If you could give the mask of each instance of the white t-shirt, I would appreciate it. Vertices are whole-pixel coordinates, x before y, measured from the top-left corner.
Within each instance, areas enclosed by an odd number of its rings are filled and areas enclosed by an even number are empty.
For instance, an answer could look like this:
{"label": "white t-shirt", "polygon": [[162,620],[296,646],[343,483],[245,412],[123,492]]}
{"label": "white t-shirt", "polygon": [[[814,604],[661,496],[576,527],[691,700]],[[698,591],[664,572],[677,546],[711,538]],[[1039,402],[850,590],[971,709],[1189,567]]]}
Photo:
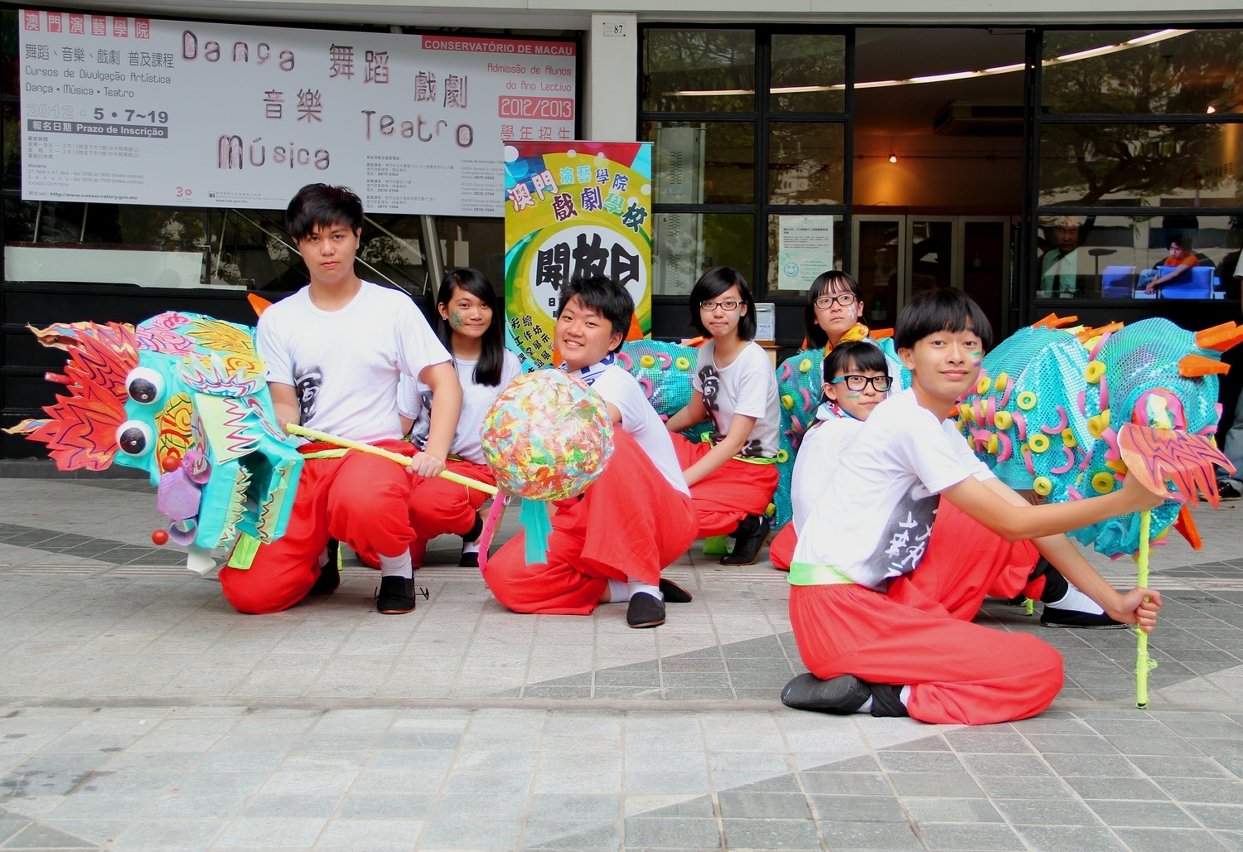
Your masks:
{"label": "white t-shirt", "polygon": [[692,378],[693,389],[702,393],[705,409],[714,426],[712,438],[715,444],[726,436],[732,417],[736,414],[757,418],[748,439],[739,452],[740,456],[755,458],[774,458],[778,452],[780,416],[776,376],[768,355],[757,343],[749,342],[728,367],[720,368],[715,362],[715,341],[709,340],[700,347],[695,373]]}
{"label": "white t-shirt", "polygon": [[830,566],[859,584],[883,590],[887,580],[913,571],[925,552],[942,491],[972,476],[983,481],[994,477],[987,467],[976,457],[952,421],[938,422],[934,414],[919,405],[913,390],[904,390],[879,404],[850,441],[848,453],[840,457],[822,497],[816,503],[800,533],[793,561]]}
{"label": "white t-shirt", "polygon": [[335,312],[320,310],[310,300],[309,285],[265,310],[259,320],[256,337],[258,350],[266,363],[268,381],[294,386],[299,399],[302,425],[364,443],[402,438],[397,405],[398,375],[417,376],[424,367],[448,361],[449,356],[410,297],[404,293],[363,281],[360,290],[349,304]]}
{"label": "white t-shirt", "polygon": [[[474,372],[478,362],[455,359],[455,367],[463,392],[461,411],[450,452],[476,464],[485,464],[480,441],[480,428],[484,416],[496,398],[512,379],[521,373],[521,366],[515,355],[505,349],[503,356],[500,383],[495,386],[479,384],[474,381]],[[425,448],[430,429],[433,393],[429,387],[420,381],[402,376],[400,388],[399,411],[401,415],[414,421],[411,434],[413,443],[421,450]]]}
{"label": "white t-shirt", "polygon": [[812,510],[826,489],[844,449],[865,422],[851,417],[842,417],[818,421],[805,434],[797,454],[791,478],[791,498],[795,533],[799,534]]}
{"label": "white t-shirt", "polygon": [[594,378],[591,387],[607,402],[617,408],[621,415],[620,426],[633,437],[672,487],[689,496],[690,492],[676,455],[670,434],[661,419],[644,394],[637,380],[623,368],[613,365]]}

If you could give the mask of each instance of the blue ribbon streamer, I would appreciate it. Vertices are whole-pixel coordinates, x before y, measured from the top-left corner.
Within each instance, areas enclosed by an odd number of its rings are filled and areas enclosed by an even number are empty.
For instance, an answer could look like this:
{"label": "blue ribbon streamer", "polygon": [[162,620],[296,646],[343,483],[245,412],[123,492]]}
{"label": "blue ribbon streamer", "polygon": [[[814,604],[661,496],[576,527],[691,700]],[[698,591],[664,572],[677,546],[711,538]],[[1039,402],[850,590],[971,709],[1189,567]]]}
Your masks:
{"label": "blue ribbon streamer", "polygon": [[522,499],[519,519],[525,533],[525,561],[529,564],[545,563],[547,558],[547,541],[552,532],[552,527],[546,502],[527,499]]}

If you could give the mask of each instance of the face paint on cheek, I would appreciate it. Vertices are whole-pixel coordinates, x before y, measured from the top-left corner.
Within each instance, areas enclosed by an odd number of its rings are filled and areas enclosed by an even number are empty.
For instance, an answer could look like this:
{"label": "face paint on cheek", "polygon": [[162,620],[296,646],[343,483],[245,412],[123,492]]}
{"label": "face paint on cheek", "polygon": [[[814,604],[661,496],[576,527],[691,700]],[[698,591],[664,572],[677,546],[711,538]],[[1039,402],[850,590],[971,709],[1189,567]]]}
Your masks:
{"label": "face paint on cheek", "polygon": [[971,358],[973,366],[979,366],[981,362],[983,357],[983,353],[977,350],[971,353]]}
{"label": "face paint on cheek", "polygon": [[850,392],[846,394],[846,399],[853,401],[861,399],[861,393]]}
{"label": "face paint on cheek", "polygon": [[460,311],[451,311],[448,319],[451,326],[454,330],[459,330],[463,327],[465,323]]}

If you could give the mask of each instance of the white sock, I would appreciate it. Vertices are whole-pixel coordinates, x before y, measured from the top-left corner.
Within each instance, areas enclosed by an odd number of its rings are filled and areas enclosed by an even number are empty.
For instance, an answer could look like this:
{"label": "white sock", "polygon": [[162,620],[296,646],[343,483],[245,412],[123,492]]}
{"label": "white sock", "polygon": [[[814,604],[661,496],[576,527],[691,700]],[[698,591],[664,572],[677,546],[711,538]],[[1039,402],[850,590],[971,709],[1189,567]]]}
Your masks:
{"label": "white sock", "polygon": [[610,597],[609,603],[627,602],[630,596],[629,585],[625,582],[612,579],[607,580]]}
{"label": "white sock", "polygon": [[463,542],[462,553],[478,553],[480,550],[480,543],[478,539],[472,542]]}
{"label": "white sock", "polygon": [[318,563],[318,567],[322,569],[328,564],[329,560],[329,553],[326,547],[323,552],[319,556],[317,561]]}
{"label": "white sock", "polygon": [[407,551],[395,557],[380,556],[381,576],[386,577],[393,576],[412,580],[413,571],[410,553]]}
{"label": "white sock", "polygon": [[1066,594],[1059,601],[1045,603],[1045,606],[1057,609],[1081,612],[1093,615],[1103,614],[1103,608],[1069,582]]}
{"label": "white sock", "polygon": [[911,685],[905,685],[900,689],[899,698],[904,707],[908,705],[911,693]]}
{"label": "white sock", "polygon": [[870,714],[873,706],[873,699],[870,695],[861,706],[854,712],[862,714]]}
{"label": "white sock", "polygon": [[664,597],[658,586],[649,585],[633,579],[628,579],[628,598],[632,597],[636,594],[641,593],[645,593],[650,595],[658,600],[663,601]]}

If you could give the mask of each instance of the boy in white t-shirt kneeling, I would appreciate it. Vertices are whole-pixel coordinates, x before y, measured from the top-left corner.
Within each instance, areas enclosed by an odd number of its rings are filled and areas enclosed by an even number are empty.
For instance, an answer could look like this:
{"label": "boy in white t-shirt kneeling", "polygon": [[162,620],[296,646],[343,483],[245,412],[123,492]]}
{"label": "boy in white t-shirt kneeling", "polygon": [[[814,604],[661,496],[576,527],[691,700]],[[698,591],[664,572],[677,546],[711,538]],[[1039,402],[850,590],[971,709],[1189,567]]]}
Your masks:
{"label": "boy in white t-shirt kneeling", "polygon": [[[980,307],[959,290],[945,288],[919,294],[899,315],[894,341],[904,365],[912,371],[912,387],[879,404],[854,437],[800,533],[789,575],[791,622],[802,660],[811,672],[794,678],[781,694],[783,702],[795,708],[838,713],[867,712],[951,724],[981,724],[1026,718],[1045,710],[1063,685],[1062,659],[1056,650],[1028,634],[996,631],[971,622],[988,590],[1039,585],[1049,597],[1090,599],[1104,611],[1101,627],[1124,621],[1150,632],[1162,602],[1158,592],[1138,587],[1122,595],[1101,578],[1066,537],[1064,532],[1156,506],[1163,501],[1130,476],[1118,492],[1066,504],[1032,505],[1002,483],[977,459],[949,417],[958,398],[975,384],[992,331]],[[952,523],[953,535],[939,534],[932,524],[943,499],[978,524]],[[1038,552],[1059,569],[1034,578]]]}
{"label": "boy in white t-shirt kneeling", "polygon": [[[461,389],[448,355],[407,293],[359,280],[353,269],[361,234],[363,207],[357,195],[344,188],[312,183],[298,192],[287,209],[286,224],[307,266],[310,284],[262,312],[255,340],[266,365],[273,404],[281,427],[291,422],[414,457],[413,474],[432,477],[443,471],[461,407]],[[336,457],[316,458],[314,452],[337,449],[329,444],[306,444],[299,448],[306,456],[290,518],[282,538],[260,546],[248,570],[225,566],[218,574],[226,598],[241,613],[264,613],[285,610],[308,595],[334,592],[340,580],[335,560],[326,557],[326,548],[332,538],[379,561],[382,573],[376,609],[390,615],[414,610],[415,598],[409,547],[415,536],[409,516],[410,473],[394,461],[353,450]],[[437,404],[424,453],[402,440],[397,391],[400,374],[416,377],[436,391]]]}
{"label": "boy in white t-shirt kneeling", "polygon": [[605,277],[579,278],[563,285],[555,335],[556,348],[564,359],[563,367],[593,388],[605,401],[614,424],[614,450],[604,471],[579,498],[557,503],[545,563],[527,564],[524,535],[520,532],[488,560],[483,578],[499,602],[515,612],[588,615],[601,603],[628,602],[627,621],[632,628],[656,627],[665,621],[665,602],[688,603],[692,596],[673,582],[660,578],[661,571],[687,551],[697,534],[696,513],[668,431],[634,378],[615,361],[631,323],[634,302],[624,287]]}

